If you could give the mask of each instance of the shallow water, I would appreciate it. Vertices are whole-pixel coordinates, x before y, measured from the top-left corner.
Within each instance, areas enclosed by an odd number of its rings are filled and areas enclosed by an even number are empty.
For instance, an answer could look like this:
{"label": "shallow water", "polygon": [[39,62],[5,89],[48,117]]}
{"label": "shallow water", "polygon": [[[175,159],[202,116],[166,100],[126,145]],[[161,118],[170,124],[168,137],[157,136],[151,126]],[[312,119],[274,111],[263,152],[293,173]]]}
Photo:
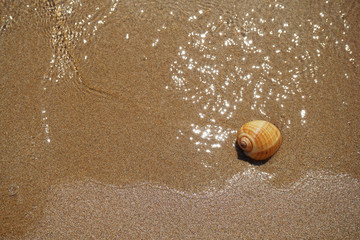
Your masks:
{"label": "shallow water", "polygon": [[[174,215],[184,224],[190,221],[192,226],[207,221],[219,224],[219,233],[208,231],[209,237],[214,238],[225,231],[223,227],[231,225],[228,237],[254,236],[257,224],[241,234],[235,230],[246,226],[233,221],[225,221],[221,218],[244,220],[250,224],[258,218],[266,225],[274,216],[273,230],[268,227],[256,237],[263,238],[274,236],[315,238],[316,231],[303,221],[321,222],[325,226],[334,222],[337,230],[324,230],[323,237],[341,238],[358,236],[359,197],[360,123],[359,39],[359,1],[354,1],[225,1],[113,1],[39,1],[29,4],[19,1],[2,3],[0,40],[1,52],[1,172],[1,235],[9,237],[48,238],[66,238],[66,230],[47,236],[56,229],[73,229],[75,238],[94,235],[98,237],[135,236],[132,229],[123,235],[115,231],[108,235],[97,232],[83,232],[67,223],[77,223],[76,218],[85,207],[72,196],[83,196],[83,201],[89,200],[90,211],[81,216],[87,218],[95,211],[94,220],[85,224],[92,229],[100,227],[104,216],[98,203],[93,199],[102,199],[103,190],[116,202],[106,205],[117,213],[107,215],[109,230],[127,227],[116,221],[124,210],[133,217],[146,213],[146,209],[134,210],[121,196],[144,196],[138,206],[148,205],[160,212],[169,212],[168,205],[180,209],[172,215],[150,214],[139,236],[151,230],[151,220],[158,218],[161,224]],[[235,145],[236,132],[246,121],[264,119],[277,125],[283,133],[283,144],[277,154],[264,164],[255,164],[238,155]],[[284,209],[292,213],[291,223],[294,228],[288,235],[276,235],[283,224],[281,219],[288,216]],[[165,224],[160,237],[192,235],[180,235]],[[224,207],[216,201],[219,192],[230,192]],[[239,195],[242,202],[252,201],[254,205],[242,205],[243,213],[234,210],[239,204]],[[196,212],[198,197],[207,200],[212,207],[205,204]],[[187,227],[196,236],[206,234],[205,230]],[[148,199],[154,194],[162,204],[156,205]],[[70,207],[69,215],[62,214],[63,205]],[[142,218],[130,217],[129,222],[140,223]],[[270,196],[262,211],[257,208],[266,200],[266,195]],[[273,208],[279,200],[284,208]],[[297,198],[296,206],[286,203]],[[317,214],[303,213],[308,208]],[[202,217],[208,208],[209,219]],[[258,195],[265,188],[267,194]],[[303,186],[294,191],[294,186]]]}

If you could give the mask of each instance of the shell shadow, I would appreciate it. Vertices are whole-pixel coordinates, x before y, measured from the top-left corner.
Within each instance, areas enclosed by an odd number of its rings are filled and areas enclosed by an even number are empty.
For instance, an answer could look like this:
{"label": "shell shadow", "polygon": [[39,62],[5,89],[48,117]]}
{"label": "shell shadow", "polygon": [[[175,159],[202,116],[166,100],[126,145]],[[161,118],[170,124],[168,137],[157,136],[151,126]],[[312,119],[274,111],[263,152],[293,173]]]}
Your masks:
{"label": "shell shadow", "polygon": [[259,166],[264,164],[268,162],[270,158],[266,159],[267,160],[262,160],[260,161],[254,160],[245,155],[243,151],[240,147],[237,141],[235,139],[235,149],[237,153],[239,161],[240,160],[242,160],[247,162],[253,165]]}

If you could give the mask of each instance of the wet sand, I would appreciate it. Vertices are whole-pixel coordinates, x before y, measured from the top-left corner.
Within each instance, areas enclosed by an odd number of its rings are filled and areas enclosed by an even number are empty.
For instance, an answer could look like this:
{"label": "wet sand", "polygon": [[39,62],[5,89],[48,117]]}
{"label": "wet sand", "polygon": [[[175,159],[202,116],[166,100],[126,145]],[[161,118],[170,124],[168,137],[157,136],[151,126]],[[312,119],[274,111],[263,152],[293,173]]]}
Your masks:
{"label": "wet sand", "polygon": [[[28,5],[16,0],[12,3],[1,3],[0,77],[0,172],[0,237],[7,239],[66,239],[83,238],[110,239],[168,238],[180,239],[197,238],[216,239],[359,239],[360,205],[359,198],[360,122],[359,39],[359,1],[274,1],[228,2],[186,1],[110,1],[106,3],[94,1],[40,1]],[[246,121],[263,119],[278,125],[283,135],[283,143],[278,153],[263,164],[257,164],[245,158],[235,145],[236,132]]]}

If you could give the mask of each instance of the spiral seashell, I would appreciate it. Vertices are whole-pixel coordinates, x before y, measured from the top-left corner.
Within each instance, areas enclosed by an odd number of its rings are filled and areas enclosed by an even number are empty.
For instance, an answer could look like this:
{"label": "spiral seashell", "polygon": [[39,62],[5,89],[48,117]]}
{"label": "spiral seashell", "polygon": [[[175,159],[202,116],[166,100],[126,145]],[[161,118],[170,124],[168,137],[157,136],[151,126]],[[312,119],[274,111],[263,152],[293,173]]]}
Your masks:
{"label": "spiral seashell", "polygon": [[260,120],[256,120],[247,123],[242,126],[238,132],[237,137],[237,141],[240,147],[244,152],[247,156],[255,160],[264,160],[270,158],[279,148],[281,144],[282,140],[281,134],[279,129],[274,125],[266,121]]}

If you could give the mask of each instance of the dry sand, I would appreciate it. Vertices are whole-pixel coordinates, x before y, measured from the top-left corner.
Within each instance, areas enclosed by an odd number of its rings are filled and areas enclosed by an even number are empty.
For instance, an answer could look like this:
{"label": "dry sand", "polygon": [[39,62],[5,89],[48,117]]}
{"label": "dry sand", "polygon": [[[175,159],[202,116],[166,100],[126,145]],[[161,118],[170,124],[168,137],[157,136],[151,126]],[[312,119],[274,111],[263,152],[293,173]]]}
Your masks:
{"label": "dry sand", "polygon": [[[1,2],[0,63],[0,238],[5,239],[360,239],[360,208],[359,187],[360,133],[359,2],[355,1],[213,1],[163,1],[36,1],[28,5],[21,1]],[[235,146],[236,131],[244,123],[255,119],[264,119],[277,125],[283,133],[283,143],[279,151],[270,160],[259,164],[245,159]]]}

